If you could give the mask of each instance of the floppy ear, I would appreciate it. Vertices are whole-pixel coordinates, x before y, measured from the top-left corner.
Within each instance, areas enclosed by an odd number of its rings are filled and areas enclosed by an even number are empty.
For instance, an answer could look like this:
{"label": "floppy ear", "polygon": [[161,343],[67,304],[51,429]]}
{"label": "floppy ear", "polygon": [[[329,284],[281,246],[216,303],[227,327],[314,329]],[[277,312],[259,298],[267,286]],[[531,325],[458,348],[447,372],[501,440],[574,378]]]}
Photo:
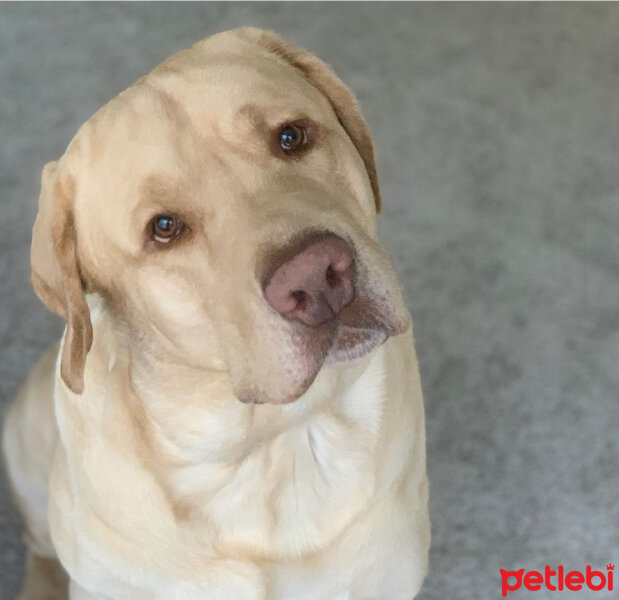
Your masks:
{"label": "floppy ear", "polygon": [[83,391],[84,383],[83,379],[85,359],[92,343],[92,328],[89,309],[84,294],[77,255],[77,243],[73,212],[74,182],[70,178],[61,182],[57,177],[57,162],[51,162],[43,168],[38,213],[33,229],[31,251],[31,278],[34,289],[41,301],[51,310],[66,320],[67,326],[61,358],[61,377],[72,391],[79,394]]}
{"label": "floppy ear", "polygon": [[323,61],[314,55],[283,40],[273,33],[256,29],[248,28],[247,32],[259,42],[265,48],[283,58],[289,63],[301,71],[314,86],[328,98],[341,124],[352,141],[364,163],[373,191],[377,214],[381,210],[381,201],[373,147],[368,127],[363,117],[357,101],[351,92],[329,66]]}

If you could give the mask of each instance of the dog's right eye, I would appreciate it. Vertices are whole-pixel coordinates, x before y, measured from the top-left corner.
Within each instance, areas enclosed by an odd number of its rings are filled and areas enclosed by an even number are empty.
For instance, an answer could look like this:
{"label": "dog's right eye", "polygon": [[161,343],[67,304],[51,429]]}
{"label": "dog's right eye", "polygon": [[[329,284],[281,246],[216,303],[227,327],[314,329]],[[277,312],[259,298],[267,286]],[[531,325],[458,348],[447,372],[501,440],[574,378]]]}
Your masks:
{"label": "dog's right eye", "polygon": [[151,220],[150,227],[151,239],[159,243],[166,244],[176,238],[183,231],[184,225],[182,221],[177,216],[166,214],[161,214],[156,216]]}

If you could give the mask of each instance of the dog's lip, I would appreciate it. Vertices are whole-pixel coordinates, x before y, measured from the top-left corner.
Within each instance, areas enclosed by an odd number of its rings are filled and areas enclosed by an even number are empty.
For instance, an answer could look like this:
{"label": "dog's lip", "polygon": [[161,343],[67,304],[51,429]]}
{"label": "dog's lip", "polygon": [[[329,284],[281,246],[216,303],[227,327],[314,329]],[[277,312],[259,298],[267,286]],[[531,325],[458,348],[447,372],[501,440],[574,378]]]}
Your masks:
{"label": "dog's lip", "polygon": [[345,325],[340,325],[333,343],[324,361],[323,365],[329,365],[340,364],[354,361],[368,354],[376,348],[381,345],[390,337],[390,333],[384,328],[356,328]]}
{"label": "dog's lip", "polygon": [[[301,338],[309,341],[322,339],[326,336],[331,338],[328,348],[324,352],[317,373],[326,364],[344,363],[360,358],[382,344],[390,337],[406,332],[410,326],[410,318],[395,322],[386,321],[374,313],[372,322],[368,323],[366,319],[361,319],[359,324],[345,316],[346,307],[343,313],[317,326],[309,326],[298,322],[294,324]],[[354,302],[349,306],[353,310]]]}
{"label": "dog's lip", "polygon": [[[317,364],[315,371],[296,392],[281,399],[274,403],[280,405],[288,405],[299,401],[312,385],[321,370],[326,366],[344,365],[355,361],[365,356],[384,343],[389,337],[402,333],[408,329],[409,323],[402,324],[402,326],[397,328],[383,326],[374,328],[370,327],[353,327],[340,323],[335,320],[330,322],[329,330],[335,329],[335,331],[329,331],[333,338],[329,348]],[[258,405],[270,404],[274,402],[252,395],[238,397],[242,403]],[[318,328],[303,327],[313,331]]]}

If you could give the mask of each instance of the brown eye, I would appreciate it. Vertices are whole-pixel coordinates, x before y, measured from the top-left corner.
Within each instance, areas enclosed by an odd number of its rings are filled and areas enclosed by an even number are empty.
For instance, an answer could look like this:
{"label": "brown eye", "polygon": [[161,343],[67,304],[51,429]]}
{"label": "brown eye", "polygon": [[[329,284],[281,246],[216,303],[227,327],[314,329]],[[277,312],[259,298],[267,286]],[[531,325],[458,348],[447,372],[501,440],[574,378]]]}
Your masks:
{"label": "brown eye", "polygon": [[302,127],[296,124],[287,124],[279,131],[279,144],[282,149],[287,152],[293,151],[305,144],[308,140],[306,130]]}
{"label": "brown eye", "polygon": [[164,215],[158,215],[151,220],[151,235],[154,240],[160,243],[168,243],[179,235],[183,228],[183,223],[175,216],[163,214]]}

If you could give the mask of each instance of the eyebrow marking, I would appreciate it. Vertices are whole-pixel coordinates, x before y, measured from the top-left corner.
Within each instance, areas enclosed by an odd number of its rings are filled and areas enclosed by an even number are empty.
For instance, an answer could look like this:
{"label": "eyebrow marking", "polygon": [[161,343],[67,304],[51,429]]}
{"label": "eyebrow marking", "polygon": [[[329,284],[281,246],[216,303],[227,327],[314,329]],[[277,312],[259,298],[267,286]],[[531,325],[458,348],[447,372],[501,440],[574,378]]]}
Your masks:
{"label": "eyebrow marking", "polygon": [[182,198],[187,195],[183,191],[181,186],[170,177],[166,176],[161,173],[154,173],[147,176],[139,185],[140,207],[146,204],[151,204],[160,206],[166,210],[180,207]]}

